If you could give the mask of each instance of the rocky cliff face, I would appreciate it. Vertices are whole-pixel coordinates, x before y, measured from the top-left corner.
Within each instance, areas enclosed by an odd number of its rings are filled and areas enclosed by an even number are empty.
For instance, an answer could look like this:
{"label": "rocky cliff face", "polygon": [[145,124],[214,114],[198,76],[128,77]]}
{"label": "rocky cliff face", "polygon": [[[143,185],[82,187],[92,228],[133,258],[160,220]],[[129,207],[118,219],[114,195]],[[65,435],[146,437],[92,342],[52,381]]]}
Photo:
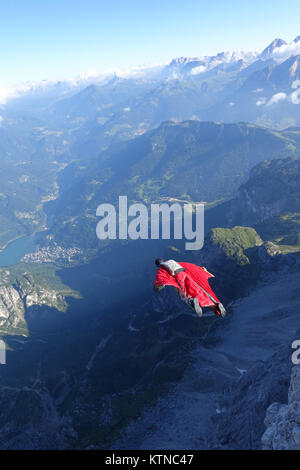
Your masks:
{"label": "rocky cliff face", "polygon": [[262,448],[265,450],[300,450],[300,366],[295,366],[292,370],[290,386],[288,394],[288,404],[283,404],[276,402],[272,403],[267,410],[265,420],[266,430],[262,437]]}
{"label": "rocky cliff face", "polygon": [[[38,381],[23,387],[0,387],[0,398],[2,405],[0,415],[0,422],[1,450],[12,449],[19,450],[26,449],[30,450],[41,449],[62,449],[69,446],[77,438],[76,433],[72,426],[70,419],[61,415],[58,410],[57,403],[44,385]],[[57,386],[61,385],[59,381]]]}
{"label": "rocky cliff face", "polygon": [[[292,341],[300,335],[299,309],[300,305],[299,294],[300,272],[296,269],[292,274],[282,269],[277,272],[267,271],[258,286],[242,298],[229,306],[229,315],[225,321],[212,320],[210,328],[205,338],[199,340],[192,353],[193,360],[183,376],[166,397],[159,399],[153,407],[149,407],[140,417],[123,430],[122,438],[113,443],[113,449],[256,449],[261,449],[261,438],[265,431],[264,421],[267,408],[274,402],[283,403],[287,400],[291,369]],[[299,416],[299,378],[298,371],[289,394],[290,400],[289,411],[284,407],[286,435],[293,433],[294,439],[298,431],[296,416]],[[278,442],[282,439],[278,433]],[[294,266],[298,261],[294,258]],[[280,420],[276,423],[280,428]]]}
{"label": "rocky cliff face", "polygon": [[54,268],[49,267],[45,268],[34,267],[34,270],[27,264],[7,269],[0,269],[1,278],[0,285],[0,331],[2,332],[27,334],[27,322],[30,317],[34,317],[40,307],[52,307],[59,311],[65,311],[67,307],[67,303],[65,299],[66,295],[76,296],[76,293],[62,284],[56,276]]}
{"label": "rocky cliff face", "polygon": [[[241,258],[228,258],[233,270],[225,265],[226,256],[223,251],[221,267],[232,275],[231,298],[235,297],[234,303],[228,306],[229,315],[224,321],[212,316],[201,320],[186,306],[180,302],[172,289],[164,291],[143,305],[123,307],[122,316],[117,317],[116,312],[89,317],[87,311],[75,329],[75,318],[71,318],[67,328],[34,339],[17,350],[16,341],[7,359],[9,367],[1,369],[0,399],[8,405],[0,410],[0,439],[2,448],[11,449],[110,448],[166,449],[170,448],[205,449],[255,449],[261,447],[261,437],[265,430],[264,421],[266,410],[273,402],[286,402],[291,365],[289,347],[300,327],[299,318],[295,314],[299,309],[298,287],[300,282],[296,255],[286,257],[267,249],[256,236],[256,231],[233,230],[233,237],[240,251],[242,236],[251,234],[251,246],[247,235]],[[255,250],[258,259],[260,283],[240,299],[240,278],[244,269],[243,282],[248,285],[252,259],[247,250]],[[246,255],[249,263],[239,265]],[[281,269],[273,271],[275,261]],[[23,293],[33,295],[22,286]],[[288,258],[294,267],[292,273]]]}

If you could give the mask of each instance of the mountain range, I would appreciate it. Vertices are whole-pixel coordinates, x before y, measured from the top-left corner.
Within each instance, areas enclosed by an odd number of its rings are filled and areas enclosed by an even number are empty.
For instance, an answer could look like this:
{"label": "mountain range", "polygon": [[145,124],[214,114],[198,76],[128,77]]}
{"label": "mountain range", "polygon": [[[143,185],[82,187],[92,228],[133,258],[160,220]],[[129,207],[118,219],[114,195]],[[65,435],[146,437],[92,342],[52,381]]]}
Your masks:
{"label": "mountain range", "polygon": [[[18,261],[0,267],[0,337],[6,344],[6,365],[0,365],[0,398],[5,405],[0,410],[0,449],[287,449],[299,449],[299,421],[297,386],[299,365],[292,368],[291,343],[299,338],[300,200],[300,37],[289,44],[278,38],[262,51],[220,53],[213,56],[175,58],[167,63],[104,74],[92,73],[66,81],[26,84],[5,92],[0,111],[0,246],[4,249],[11,241],[35,234],[35,248]],[[128,203],[205,203],[205,241],[202,250],[185,251],[184,240],[98,240],[96,208],[103,202],[117,205],[120,194],[128,196]],[[153,294],[154,259],[159,257],[203,265],[215,276],[210,283],[229,311],[225,320],[210,315],[200,318],[168,287],[158,294]]]}
{"label": "mountain range", "polygon": [[274,131],[247,123],[231,124],[220,124],[209,122],[187,121],[180,124],[165,122],[158,128],[124,143],[117,145],[103,152],[87,166],[83,161],[74,162],[63,170],[58,181],[60,196],[47,205],[49,232],[45,232],[45,237],[53,236],[56,241],[66,247],[74,245],[84,249],[100,247],[93,228],[97,225],[96,210],[98,205],[104,202],[118,204],[118,195],[127,195],[129,203],[140,201],[149,206],[152,202],[176,201],[204,202],[208,205],[234,197],[240,185],[247,180],[250,170],[258,163],[270,158],[299,157],[300,143],[300,130]]}

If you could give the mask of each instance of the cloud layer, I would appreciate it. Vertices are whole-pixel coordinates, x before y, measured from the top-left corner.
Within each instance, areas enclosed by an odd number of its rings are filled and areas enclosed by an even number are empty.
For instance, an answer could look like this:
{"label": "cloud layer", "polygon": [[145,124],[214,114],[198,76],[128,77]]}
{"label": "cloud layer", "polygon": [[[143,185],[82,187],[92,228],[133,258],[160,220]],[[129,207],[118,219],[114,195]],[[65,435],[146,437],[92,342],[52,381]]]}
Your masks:
{"label": "cloud layer", "polygon": [[281,92],[279,93],[274,94],[268,102],[266,106],[270,106],[274,104],[276,104],[281,101],[286,100],[288,94]]}
{"label": "cloud layer", "polygon": [[0,105],[2,105],[6,103],[8,99],[17,97],[19,94],[16,88],[14,87],[7,87],[0,84]]}
{"label": "cloud layer", "polygon": [[300,41],[296,42],[292,42],[292,43],[275,48],[273,52],[273,58],[278,61],[281,62],[287,60],[289,57],[294,56],[300,54]]}

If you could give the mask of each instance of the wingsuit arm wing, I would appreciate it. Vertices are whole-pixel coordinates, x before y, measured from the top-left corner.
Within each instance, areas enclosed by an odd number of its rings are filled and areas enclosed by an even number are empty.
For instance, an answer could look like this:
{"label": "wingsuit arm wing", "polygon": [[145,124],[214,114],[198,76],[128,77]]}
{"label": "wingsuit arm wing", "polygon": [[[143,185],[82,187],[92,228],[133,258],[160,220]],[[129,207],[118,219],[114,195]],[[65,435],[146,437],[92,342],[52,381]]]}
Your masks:
{"label": "wingsuit arm wing", "polygon": [[178,284],[177,284],[175,279],[168,273],[168,271],[162,268],[159,268],[156,275],[154,284],[154,288],[156,289],[164,287],[169,285],[170,286],[178,287]]}
{"label": "wingsuit arm wing", "polygon": [[207,267],[201,267],[201,269],[205,271],[208,275],[208,278],[214,277],[216,277],[205,268]]}

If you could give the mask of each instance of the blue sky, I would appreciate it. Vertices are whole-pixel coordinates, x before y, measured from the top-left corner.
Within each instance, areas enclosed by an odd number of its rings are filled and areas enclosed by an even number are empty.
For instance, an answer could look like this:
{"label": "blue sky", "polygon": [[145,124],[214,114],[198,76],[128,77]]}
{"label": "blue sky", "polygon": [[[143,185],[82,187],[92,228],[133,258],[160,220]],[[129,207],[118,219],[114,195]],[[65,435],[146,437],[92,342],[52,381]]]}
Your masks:
{"label": "blue sky", "polygon": [[91,69],[98,71],[147,63],[165,61],[177,56],[196,56],[215,53],[224,50],[263,48],[269,44],[273,38],[278,37],[290,41],[300,34],[300,0],[211,0],[104,0],[10,0],[0,2],[1,83],[6,85],[28,80],[57,79],[73,76]]}

